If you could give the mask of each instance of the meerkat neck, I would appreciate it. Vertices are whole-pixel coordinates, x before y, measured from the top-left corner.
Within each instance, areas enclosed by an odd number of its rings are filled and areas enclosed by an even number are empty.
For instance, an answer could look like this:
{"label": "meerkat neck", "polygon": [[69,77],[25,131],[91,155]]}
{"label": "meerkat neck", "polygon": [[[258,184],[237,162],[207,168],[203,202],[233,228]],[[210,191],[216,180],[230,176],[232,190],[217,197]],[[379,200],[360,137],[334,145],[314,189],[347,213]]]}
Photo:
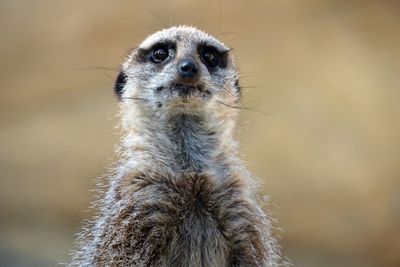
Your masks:
{"label": "meerkat neck", "polygon": [[130,120],[129,127],[125,127],[125,136],[122,143],[123,151],[129,151],[128,155],[129,159],[133,162],[144,164],[150,164],[156,162],[173,172],[187,171],[200,173],[205,172],[211,172],[221,175],[229,171],[229,165],[237,159],[237,145],[233,137],[234,121],[224,121],[218,124],[209,117],[180,113],[161,121],[154,122],[154,119],[144,118],[134,121]]}
{"label": "meerkat neck", "polygon": [[172,143],[171,151],[174,155],[179,166],[183,169],[192,170],[196,172],[201,172],[211,166],[209,166],[218,148],[218,135],[215,129],[207,125],[202,117],[193,115],[180,114],[169,119],[165,128],[166,136]]}

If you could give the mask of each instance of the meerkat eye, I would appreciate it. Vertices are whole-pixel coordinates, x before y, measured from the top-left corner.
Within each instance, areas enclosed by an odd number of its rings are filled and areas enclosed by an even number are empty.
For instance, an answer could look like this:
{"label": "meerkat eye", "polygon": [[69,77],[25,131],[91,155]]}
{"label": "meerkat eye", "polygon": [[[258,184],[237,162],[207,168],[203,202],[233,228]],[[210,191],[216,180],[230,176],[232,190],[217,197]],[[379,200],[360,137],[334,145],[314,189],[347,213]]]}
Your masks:
{"label": "meerkat eye", "polygon": [[207,48],[202,52],[201,57],[203,61],[204,62],[211,67],[215,67],[217,66],[219,62],[219,58],[218,54],[215,50],[211,48]]}
{"label": "meerkat eye", "polygon": [[167,46],[163,45],[158,45],[160,46],[157,46],[153,49],[151,57],[152,61],[156,63],[160,63],[166,59],[169,55],[169,51]]}

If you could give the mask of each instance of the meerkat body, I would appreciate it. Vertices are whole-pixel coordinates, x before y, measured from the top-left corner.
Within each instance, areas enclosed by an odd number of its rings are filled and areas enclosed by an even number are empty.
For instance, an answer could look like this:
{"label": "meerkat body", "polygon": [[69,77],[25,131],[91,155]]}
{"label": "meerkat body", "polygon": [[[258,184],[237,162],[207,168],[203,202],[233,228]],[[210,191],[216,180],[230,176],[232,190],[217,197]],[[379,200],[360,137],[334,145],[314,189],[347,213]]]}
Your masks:
{"label": "meerkat body", "polygon": [[279,249],[271,233],[270,221],[257,198],[255,184],[251,175],[238,157],[237,144],[233,137],[238,110],[231,107],[238,103],[240,96],[237,73],[230,50],[215,38],[192,27],[180,26],[160,31],[147,38],[126,60],[117,79],[115,90],[120,100],[122,137],[119,153],[120,158],[117,166],[110,177],[104,197],[98,201],[99,214],[81,235],[71,266],[119,266],[202,267],[279,266]]}

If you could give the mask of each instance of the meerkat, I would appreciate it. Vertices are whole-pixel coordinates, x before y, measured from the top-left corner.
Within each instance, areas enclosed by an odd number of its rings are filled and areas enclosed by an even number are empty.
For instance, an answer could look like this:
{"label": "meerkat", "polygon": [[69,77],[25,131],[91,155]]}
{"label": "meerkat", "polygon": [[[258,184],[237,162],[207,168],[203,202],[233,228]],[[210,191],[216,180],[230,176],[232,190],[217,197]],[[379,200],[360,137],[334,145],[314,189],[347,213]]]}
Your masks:
{"label": "meerkat", "polygon": [[272,234],[270,219],[257,192],[257,186],[253,177],[239,158],[238,145],[234,137],[235,127],[241,93],[236,68],[231,50],[216,38],[193,27],[179,26],[162,30],[151,35],[129,54],[122,66],[115,84],[115,92],[119,99],[122,137],[118,152],[119,160],[109,177],[104,195],[97,203],[99,213],[80,235],[77,249],[74,253],[70,266],[210,267],[280,266],[281,258],[278,244]]}

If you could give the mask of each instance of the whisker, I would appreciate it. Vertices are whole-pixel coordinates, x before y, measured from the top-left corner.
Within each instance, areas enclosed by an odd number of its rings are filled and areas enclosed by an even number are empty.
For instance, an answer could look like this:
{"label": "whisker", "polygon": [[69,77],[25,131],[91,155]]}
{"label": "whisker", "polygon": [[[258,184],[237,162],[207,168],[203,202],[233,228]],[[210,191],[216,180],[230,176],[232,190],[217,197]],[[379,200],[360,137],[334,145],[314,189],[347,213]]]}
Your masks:
{"label": "whisker", "polygon": [[244,89],[259,88],[264,86],[262,85],[246,85],[248,86],[244,85],[240,85],[241,88]]}
{"label": "whisker", "polygon": [[144,8],[144,10],[154,17],[161,25],[162,27],[167,28],[167,24],[166,21],[165,21],[162,19],[161,18],[159,15],[152,11],[146,8]]}
{"label": "whisker", "polygon": [[210,0],[207,0],[206,7],[204,11],[202,12],[199,23],[197,24],[200,26],[202,25],[204,21],[203,21],[207,12],[208,12],[209,6],[209,4]]}
{"label": "whisker", "polygon": [[254,108],[255,107],[247,107],[235,106],[227,104],[221,101],[216,101],[219,103],[227,107],[235,109],[246,110],[252,111],[263,114],[264,115],[268,116],[272,116],[278,113],[276,112],[272,113],[268,113]]}
{"label": "whisker", "polygon": [[237,35],[242,37],[251,38],[251,36],[249,36],[249,35],[238,32],[230,31],[224,31],[226,32],[222,32],[216,33],[216,36],[219,37],[227,35]]}
{"label": "whisker", "polygon": [[138,97],[121,97],[121,99],[128,99],[135,100],[146,101],[146,102],[150,100],[147,99]]}
{"label": "whisker", "polygon": [[121,70],[118,68],[107,67],[99,66],[90,66],[86,67],[78,67],[74,69],[81,70],[104,70],[109,71],[118,72]]}

